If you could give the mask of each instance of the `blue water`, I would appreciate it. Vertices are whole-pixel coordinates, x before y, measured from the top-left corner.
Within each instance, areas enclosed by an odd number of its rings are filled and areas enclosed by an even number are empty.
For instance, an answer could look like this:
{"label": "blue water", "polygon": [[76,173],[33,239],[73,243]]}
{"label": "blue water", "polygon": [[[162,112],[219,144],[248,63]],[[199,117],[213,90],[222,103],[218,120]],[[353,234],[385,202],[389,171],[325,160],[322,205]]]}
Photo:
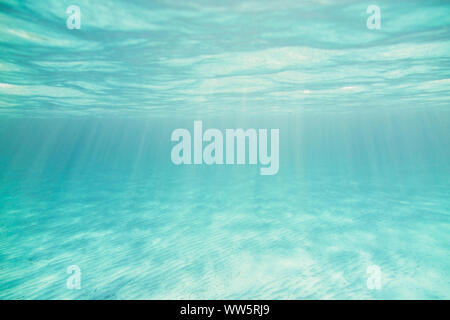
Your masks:
{"label": "blue water", "polygon": [[[375,1],[381,9],[381,30],[369,30],[366,25],[368,2],[358,0],[328,1],[200,1],[88,1],[76,0],[81,10],[81,30],[68,30],[66,9],[73,1],[32,1],[0,0],[0,299],[450,299],[450,1]],[[171,161],[171,132],[178,127],[192,129],[194,120],[202,120],[205,128],[280,128],[280,171],[274,176],[260,176],[258,166],[175,166]],[[73,264],[81,268],[81,290],[67,289],[67,268]],[[366,268],[375,265],[381,269],[381,289],[368,288]]]}

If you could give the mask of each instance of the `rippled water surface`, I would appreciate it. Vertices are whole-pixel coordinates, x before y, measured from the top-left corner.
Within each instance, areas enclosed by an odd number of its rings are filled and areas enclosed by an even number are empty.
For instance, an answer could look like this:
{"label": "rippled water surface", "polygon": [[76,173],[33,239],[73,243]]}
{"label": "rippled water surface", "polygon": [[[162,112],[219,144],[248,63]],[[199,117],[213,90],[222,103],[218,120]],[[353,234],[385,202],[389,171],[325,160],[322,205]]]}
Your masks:
{"label": "rippled water surface", "polygon": [[[351,0],[209,1],[75,1],[81,10],[81,30],[68,30],[66,9],[73,1],[24,1],[0,0],[0,299],[325,299],[450,299],[450,1],[376,1],[381,10],[381,30],[368,30],[366,9],[372,2]],[[194,120],[202,120],[205,128],[280,128],[280,171],[275,176],[260,176],[257,166],[175,166],[170,159],[172,131],[177,128],[192,129]],[[82,289],[67,290],[67,266],[78,265],[82,271]],[[381,269],[382,289],[368,289],[366,269],[374,264]]]}
{"label": "rippled water surface", "polygon": [[190,1],[182,5],[179,1],[110,1],[106,4],[99,1],[78,1],[82,17],[80,30],[67,30],[66,25],[66,9],[71,1],[4,1],[0,4],[1,38],[1,113],[6,115],[55,116],[113,114],[132,115],[213,114],[230,111],[251,113],[296,112],[300,110],[333,111],[388,108],[447,107],[449,84],[449,3],[445,1],[379,1],[382,11],[382,28],[378,31],[368,30],[366,24],[368,3],[364,1],[289,1]]}

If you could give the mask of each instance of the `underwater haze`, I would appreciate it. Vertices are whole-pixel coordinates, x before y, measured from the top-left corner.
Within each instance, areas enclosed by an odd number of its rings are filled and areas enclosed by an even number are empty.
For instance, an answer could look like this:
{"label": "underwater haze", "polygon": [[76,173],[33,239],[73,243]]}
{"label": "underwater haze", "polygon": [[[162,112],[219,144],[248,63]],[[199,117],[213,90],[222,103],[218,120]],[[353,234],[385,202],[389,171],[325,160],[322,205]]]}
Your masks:
{"label": "underwater haze", "polygon": [[[450,299],[450,1],[272,0],[178,0],[42,1],[0,0],[0,299]],[[180,127],[192,132],[195,119],[203,122],[204,129],[279,129],[279,171],[273,175],[260,175],[259,165],[175,165],[171,159],[171,132]],[[371,4],[380,8],[380,24],[376,29],[369,26]],[[71,5],[79,7],[79,27],[71,18]],[[74,270],[79,271],[78,286],[73,286]]]}

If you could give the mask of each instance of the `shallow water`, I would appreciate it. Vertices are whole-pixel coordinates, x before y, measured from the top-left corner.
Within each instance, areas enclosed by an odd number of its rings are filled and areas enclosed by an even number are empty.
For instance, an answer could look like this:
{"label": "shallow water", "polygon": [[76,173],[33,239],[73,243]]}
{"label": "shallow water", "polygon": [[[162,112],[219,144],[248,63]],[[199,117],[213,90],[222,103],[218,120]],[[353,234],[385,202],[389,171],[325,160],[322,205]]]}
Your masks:
{"label": "shallow water", "polygon": [[[1,1],[0,5],[0,299],[258,299],[362,299],[450,299],[450,76],[450,1],[377,1],[382,13],[382,30],[366,29],[368,2],[348,1],[191,1],[187,5],[174,1],[111,1],[107,3],[78,1],[82,14],[81,30],[66,29],[68,1]],[[202,120],[205,128],[280,128],[280,170],[275,176],[260,176],[258,166],[175,166],[170,159],[172,131],[177,128],[192,128],[194,120]],[[78,265],[82,272],[82,290],[68,290],[66,268],[71,265]],[[382,289],[368,289],[366,268],[374,265],[381,269]]]}

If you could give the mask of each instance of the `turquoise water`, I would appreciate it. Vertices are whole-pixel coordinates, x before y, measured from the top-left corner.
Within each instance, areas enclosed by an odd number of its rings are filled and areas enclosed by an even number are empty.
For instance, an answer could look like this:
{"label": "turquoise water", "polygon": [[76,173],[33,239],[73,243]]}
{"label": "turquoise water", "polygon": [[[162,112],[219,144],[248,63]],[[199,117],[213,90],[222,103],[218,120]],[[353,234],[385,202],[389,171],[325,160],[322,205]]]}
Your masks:
{"label": "turquoise water", "polygon": [[[230,1],[126,1],[1,1],[0,6],[0,299],[450,299],[450,2],[446,1]],[[260,176],[258,166],[175,166],[171,161],[171,132],[178,127],[192,129],[194,120],[202,120],[205,128],[280,128],[280,171],[274,176]],[[81,8],[81,30],[68,30],[66,8],[74,3]],[[381,8],[381,30],[368,30],[366,8],[373,3]],[[67,268],[73,264],[81,268],[81,290],[67,289]],[[381,269],[381,289],[368,288],[366,268],[375,265]]]}

